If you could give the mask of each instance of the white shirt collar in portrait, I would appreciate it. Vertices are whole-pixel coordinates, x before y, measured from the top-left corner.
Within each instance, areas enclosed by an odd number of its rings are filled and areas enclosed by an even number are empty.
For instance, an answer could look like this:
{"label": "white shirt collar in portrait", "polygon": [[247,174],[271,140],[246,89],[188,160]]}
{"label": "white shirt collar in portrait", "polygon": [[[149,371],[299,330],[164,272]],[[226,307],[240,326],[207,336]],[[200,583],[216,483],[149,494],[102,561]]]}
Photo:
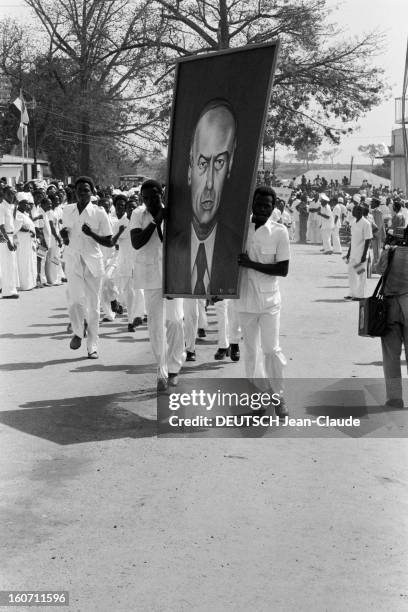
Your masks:
{"label": "white shirt collar in portrait", "polygon": [[208,288],[210,281],[210,272],[211,272],[215,238],[217,225],[216,223],[211,233],[204,241],[200,241],[197,237],[193,226],[191,226],[191,262],[190,266],[192,283],[191,286],[193,292],[197,281],[197,273],[196,258],[200,244],[203,243],[205,248],[207,264],[207,270],[204,276],[204,287]]}

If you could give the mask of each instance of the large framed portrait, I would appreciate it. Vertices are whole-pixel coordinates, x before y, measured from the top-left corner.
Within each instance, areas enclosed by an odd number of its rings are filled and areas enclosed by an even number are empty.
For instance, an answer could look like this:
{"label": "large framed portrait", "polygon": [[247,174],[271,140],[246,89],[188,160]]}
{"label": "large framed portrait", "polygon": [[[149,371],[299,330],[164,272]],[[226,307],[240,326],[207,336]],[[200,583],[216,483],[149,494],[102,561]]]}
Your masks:
{"label": "large framed portrait", "polygon": [[176,70],[168,159],[167,202],[167,215],[164,243],[163,274],[163,294],[169,297],[181,296],[199,298],[214,296],[229,298],[239,298],[239,275],[238,256],[244,249],[251,196],[255,185],[257,165],[262,142],[278,48],[278,41],[263,45],[255,45],[178,60]]}

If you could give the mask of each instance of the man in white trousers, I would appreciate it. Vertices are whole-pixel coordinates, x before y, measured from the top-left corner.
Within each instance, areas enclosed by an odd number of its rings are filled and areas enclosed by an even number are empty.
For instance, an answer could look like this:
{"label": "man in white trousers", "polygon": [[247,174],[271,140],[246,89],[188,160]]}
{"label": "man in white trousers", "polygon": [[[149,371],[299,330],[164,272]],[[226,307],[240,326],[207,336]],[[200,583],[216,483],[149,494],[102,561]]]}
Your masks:
{"label": "man in white trousers", "polygon": [[94,186],[92,179],[83,176],[76,179],[75,186],[77,203],[65,205],[63,212],[63,226],[61,233],[65,246],[64,255],[68,283],[67,290],[69,297],[68,310],[74,334],[70,342],[70,348],[76,350],[80,347],[85,334],[84,325],[85,317],[88,323],[87,336],[87,343],[88,359],[98,359],[98,341],[101,287],[104,271],[103,256],[100,246],[111,247],[112,231],[110,222],[104,209],[91,202]]}
{"label": "man in white trousers", "polygon": [[321,205],[320,210],[317,214],[321,217],[321,231],[323,246],[322,244],[322,249],[324,254],[332,254],[333,250],[331,242],[331,235],[333,227],[333,216],[332,211],[329,204],[329,199],[327,195],[321,192],[320,197]]}
{"label": "man in white trousers", "polygon": [[332,205],[333,223],[333,227],[331,235],[333,250],[335,254],[341,254],[342,252],[341,244],[340,239],[340,229],[342,225],[342,210],[340,204],[338,200],[333,200]]}
{"label": "man in white trousers", "polygon": [[13,239],[14,229],[13,206],[6,198],[2,187],[0,185],[0,263],[1,277],[2,299],[18,299],[19,296],[17,292],[18,274],[16,252],[16,247]]}
{"label": "man in white trousers", "polygon": [[182,298],[164,299],[162,291],[162,253],[164,208],[162,202],[162,189],[160,183],[150,178],[141,185],[141,197],[145,206],[139,207],[133,212],[129,226],[132,244],[137,253],[134,263],[135,277],[144,293],[151,348],[158,366],[157,375],[157,391],[164,391],[169,385],[176,386],[178,382],[178,374],[184,360],[183,303]]}
{"label": "man in white trousers", "polygon": [[276,195],[271,187],[258,187],[254,194],[252,209],[253,214],[251,219],[246,246],[247,250],[238,257],[238,264],[243,267],[240,296],[236,306],[240,319],[244,343],[244,356],[246,376],[250,381],[256,379],[256,369],[260,359],[267,379],[268,388],[280,394],[280,404],[275,407],[276,415],[281,419],[289,415],[283,396],[283,372],[286,361],[279,343],[280,311],[281,302],[278,278],[287,276],[289,265],[289,238],[287,229],[284,225],[274,222],[271,217],[272,211],[276,203]]}
{"label": "man in white trousers", "polygon": [[347,301],[357,301],[364,297],[367,276],[366,263],[367,252],[372,238],[372,227],[370,222],[363,215],[363,208],[360,204],[356,204],[353,209],[352,213],[355,221],[351,226],[351,242],[345,260],[348,266],[350,293],[344,299]]}

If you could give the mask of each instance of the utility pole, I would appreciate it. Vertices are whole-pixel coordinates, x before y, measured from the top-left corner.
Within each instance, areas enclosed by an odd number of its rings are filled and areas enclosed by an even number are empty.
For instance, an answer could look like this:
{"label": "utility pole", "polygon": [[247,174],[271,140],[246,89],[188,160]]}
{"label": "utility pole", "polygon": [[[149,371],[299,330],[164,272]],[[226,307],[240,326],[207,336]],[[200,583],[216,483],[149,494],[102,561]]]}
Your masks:
{"label": "utility pole", "polygon": [[405,111],[406,109],[406,96],[408,85],[408,40],[407,42],[407,46],[405,67],[403,84],[402,99],[402,115],[401,113],[402,121],[402,130],[404,150],[404,160],[405,182],[405,195],[408,191],[408,142]]}
{"label": "utility pole", "polygon": [[350,187],[351,185],[352,174],[353,166],[353,160],[354,160],[353,156],[351,157],[350,166],[349,183]]}

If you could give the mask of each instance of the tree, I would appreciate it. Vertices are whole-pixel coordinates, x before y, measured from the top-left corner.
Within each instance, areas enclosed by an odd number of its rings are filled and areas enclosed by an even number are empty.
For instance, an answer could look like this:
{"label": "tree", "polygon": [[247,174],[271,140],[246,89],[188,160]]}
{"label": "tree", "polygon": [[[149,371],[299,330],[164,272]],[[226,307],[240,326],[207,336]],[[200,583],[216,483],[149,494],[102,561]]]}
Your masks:
{"label": "tree", "polygon": [[341,40],[339,31],[329,21],[329,11],[324,0],[311,0],[307,3],[294,0],[158,0],[154,2],[161,20],[161,35],[160,46],[169,71],[176,57],[196,54],[250,44],[267,42],[279,36],[282,44],[274,84],[268,122],[269,129],[275,136],[276,142],[290,147],[301,131],[312,130],[321,141],[325,137],[338,144],[342,134],[353,130],[343,128],[343,123],[354,121],[384,99],[384,87],[381,69],[372,65],[373,56],[378,52],[381,39],[377,33],[368,34],[354,40]]}
{"label": "tree", "polygon": [[326,150],[322,152],[322,156],[325,160],[329,160],[331,161],[331,165],[334,166],[334,159],[340,154],[341,150],[341,149],[337,147],[333,147],[333,148]]}
{"label": "tree", "polygon": [[305,163],[307,171],[310,167],[310,162],[315,161],[319,156],[318,147],[315,145],[308,145],[310,146],[305,146],[297,150],[296,159],[301,162]]}
{"label": "tree", "polygon": [[296,159],[305,163],[308,171],[310,162],[319,158],[319,152],[320,138],[311,128],[305,128],[304,132],[299,134],[293,142],[293,146],[296,152]]}
{"label": "tree", "polygon": [[[158,104],[157,87],[153,88],[151,80],[152,68],[156,63],[157,49],[152,49],[146,38],[147,29],[151,37],[154,29],[148,11],[151,0],[139,0],[135,3],[127,0],[24,0],[34,11],[48,37],[48,49],[43,59],[53,81],[53,86],[70,101],[70,110],[64,113],[71,116],[72,125],[59,128],[59,138],[77,147],[79,151],[78,169],[85,174],[91,171],[91,149],[106,146],[113,142],[126,143],[128,135],[137,135],[142,142],[150,142],[163,139],[164,134],[158,134],[156,129],[162,110]],[[48,110],[54,113],[48,104]]]}
{"label": "tree", "polygon": [[373,167],[376,158],[381,156],[385,154],[385,149],[384,145],[380,144],[369,144],[367,145],[361,145],[357,148],[360,152],[371,160],[371,166]]}

